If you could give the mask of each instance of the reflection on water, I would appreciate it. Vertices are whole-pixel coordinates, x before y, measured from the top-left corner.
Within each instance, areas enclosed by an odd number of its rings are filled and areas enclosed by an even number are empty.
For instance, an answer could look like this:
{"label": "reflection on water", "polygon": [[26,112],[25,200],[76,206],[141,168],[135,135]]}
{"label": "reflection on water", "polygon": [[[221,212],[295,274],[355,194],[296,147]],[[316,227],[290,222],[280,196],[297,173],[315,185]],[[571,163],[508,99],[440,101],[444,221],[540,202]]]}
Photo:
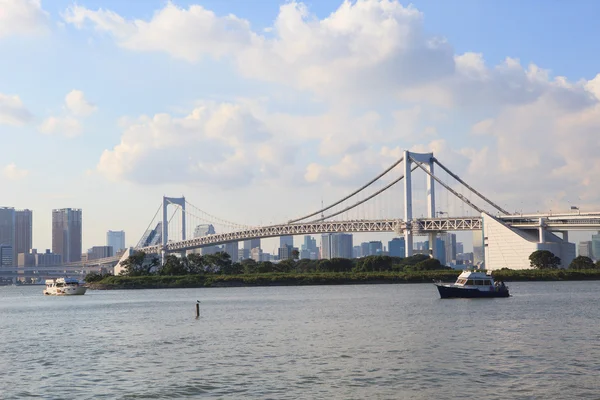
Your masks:
{"label": "reflection on water", "polygon": [[[600,315],[600,282],[510,283],[512,298],[505,299],[441,300],[432,284],[194,289],[112,291],[90,291],[83,297],[43,297],[40,287],[0,287],[0,372],[0,392],[3,398],[163,398],[258,398],[294,399],[305,398],[381,399],[544,398],[598,398],[600,386],[596,378],[600,372],[600,335],[596,325]],[[201,317],[195,318],[195,300],[201,300]]]}

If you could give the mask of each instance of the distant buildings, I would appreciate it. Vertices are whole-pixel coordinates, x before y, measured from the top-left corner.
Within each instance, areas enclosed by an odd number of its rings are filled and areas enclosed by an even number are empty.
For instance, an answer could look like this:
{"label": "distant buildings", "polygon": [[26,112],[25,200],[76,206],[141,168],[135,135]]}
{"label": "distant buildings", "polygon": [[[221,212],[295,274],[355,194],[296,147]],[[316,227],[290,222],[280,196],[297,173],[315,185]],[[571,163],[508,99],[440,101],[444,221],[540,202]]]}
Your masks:
{"label": "distant buildings", "polygon": [[125,232],[121,230],[122,231],[116,231],[108,230],[106,237],[106,245],[112,247],[113,251],[113,255],[115,255],[120,251],[125,249]]}
{"label": "distant buildings", "polygon": [[592,241],[583,241],[578,243],[578,255],[581,256],[590,257],[588,258],[594,259],[595,258],[593,254],[592,247]]}
{"label": "distant buildings", "polygon": [[16,260],[15,253],[15,210],[11,207],[0,207],[0,266],[13,266]]}
{"label": "distant buildings", "polygon": [[473,250],[473,266],[480,266],[484,264],[484,239],[482,230],[475,230],[472,232],[473,238],[472,236]]}
{"label": "distant buildings", "polygon": [[87,255],[87,260],[89,261],[98,259],[111,257],[115,254],[112,246],[93,246],[92,248],[88,250]]}
{"label": "distant buildings", "polygon": [[404,238],[393,238],[392,240],[388,242],[388,251],[390,256],[396,257],[400,257],[404,258],[405,256],[405,242]]}
{"label": "distant buildings", "polygon": [[302,259],[310,259],[315,260],[319,258],[319,248],[316,244],[316,239],[309,235],[305,235],[303,239],[304,239],[302,246],[301,244],[300,257]]}
{"label": "distant buildings", "polygon": [[65,209],[56,209],[52,211],[52,252],[61,255],[64,263],[81,261],[82,247],[82,209],[63,208]]}
{"label": "distant buildings", "polygon": [[223,247],[223,251],[230,255],[232,263],[233,262],[237,262],[238,260],[239,251],[238,244],[240,242],[234,241],[236,242],[229,242],[224,244]]}
{"label": "distant buildings", "polygon": [[32,211],[27,209],[15,211],[15,253],[18,257],[19,254],[27,254],[32,248],[32,237],[33,215]]}
{"label": "distant buildings", "polygon": [[340,233],[332,233],[328,234],[323,234],[321,240],[321,259],[344,258],[352,258],[353,254],[353,238],[352,234]]}
{"label": "distant buildings", "polygon": [[592,241],[591,239],[592,245],[592,250],[591,255],[592,253],[592,258],[596,260],[600,260],[600,232],[592,235]]}

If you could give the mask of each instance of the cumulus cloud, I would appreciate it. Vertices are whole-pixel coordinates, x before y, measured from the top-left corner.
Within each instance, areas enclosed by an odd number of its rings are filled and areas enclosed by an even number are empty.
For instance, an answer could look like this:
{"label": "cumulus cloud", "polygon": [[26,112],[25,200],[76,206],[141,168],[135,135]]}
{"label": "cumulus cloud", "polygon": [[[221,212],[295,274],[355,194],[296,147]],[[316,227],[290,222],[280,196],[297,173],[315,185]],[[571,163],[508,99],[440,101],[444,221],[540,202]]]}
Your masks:
{"label": "cumulus cloud", "polygon": [[[179,7],[169,2],[148,20],[129,20],[109,10],[93,10],[73,5],[64,14],[65,21],[81,28],[89,25],[113,37],[119,46],[135,51],[159,51],[194,64],[209,56],[233,63],[244,77],[272,82],[310,93],[323,102],[327,111],[317,115],[277,114],[242,116],[233,105],[211,107],[208,112],[195,110],[182,119],[163,114],[138,121],[124,131],[121,144],[105,152],[98,168],[111,176],[132,179],[146,169],[160,176],[165,168],[154,171],[158,155],[174,158],[172,168],[188,179],[201,176],[221,180],[229,176],[248,178],[260,174],[251,163],[262,157],[276,163],[278,145],[292,139],[306,160],[301,168],[306,182],[324,181],[343,184],[382,164],[382,154],[391,155],[396,148],[435,149],[437,158],[447,155],[459,174],[488,190],[494,185],[515,189],[519,196],[540,200],[560,191],[572,191],[600,201],[600,196],[593,186],[594,177],[600,175],[598,129],[600,125],[600,76],[588,81],[572,82],[534,64],[524,65],[517,59],[509,57],[497,65],[489,65],[481,52],[456,53],[445,39],[427,34],[423,28],[423,14],[413,7],[405,7],[395,0],[361,0],[344,2],[326,18],[318,19],[303,3],[291,2],[282,5],[272,27],[265,32],[253,31],[249,22],[232,15],[220,16],[200,6]],[[260,138],[261,148],[239,132],[256,132],[257,125],[276,136],[269,139]],[[433,116],[440,113],[450,116],[442,121]],[[181,148],[181,140],[191,145]]]}
{"label": "cumulus cloud", "polygon": [[97,107],[93,104],[86,100],[83,92],[79,90],[73,90],[67,94],[65,98],[65,103],[66,107],[73,115],[80,116],[88,116],[96,111]]}
{"label": "cumulus cloud", "polygon": [[68,117],[50,117],[43,121],[43,122],[39,127],[39,131],[44,134],[51,135],[59,135],[64,136],[70,138],[78,136],[82,133],[82,126],[80,122],[76,119],[72,117],[66,116]]}
{"label": "cumulus cloud", "polygon": [[5,95],[0,92],[0,124],[6,124],[19,126],[31,121],[33,117],[31,114],[23,104],[19,96],[13,95]]}
{"label": "cumulus cloud", "polygon": [[104,150],[97,167],[99,172],[111,179],[121,179],[145,183],[175,182],[200,183],[209,183],[224,187],[231,187],[248,184],[257,176],[273,174],[287,164],[295,162],[288,145],[273,139],[272,135],[248,107],[239,104],[205,102],[181,118],[164,113],[149,117],[144,115],[124,129],[120,143],[110,150]]}
{"label": "cumulus cloud", "polygon": [[42,10],[40,0],[0,0],[0,39],[13,35],[26,35],[43,33],[48,29],[47,22],[47,14]]}
{"label": "cumulus cloud", "polygon": [[24,178],[28,175],[29,171],[27,170],[18,168],[15,163],[10,163],[3,168],[2,171],[3,176],[11,180],[19,180]]}
{"label": "cumulus cloud", "polygon": [[83,131],[82,119],[90,115],[96,111],[97,107],[86,99],[84,93],[79,90],[71,90],[65,97],[64,110],[67,112],[60,116],[52,116],[44,120],[38,129],[41,133],[51,135],[58,135],[71,138],[81,135]]}

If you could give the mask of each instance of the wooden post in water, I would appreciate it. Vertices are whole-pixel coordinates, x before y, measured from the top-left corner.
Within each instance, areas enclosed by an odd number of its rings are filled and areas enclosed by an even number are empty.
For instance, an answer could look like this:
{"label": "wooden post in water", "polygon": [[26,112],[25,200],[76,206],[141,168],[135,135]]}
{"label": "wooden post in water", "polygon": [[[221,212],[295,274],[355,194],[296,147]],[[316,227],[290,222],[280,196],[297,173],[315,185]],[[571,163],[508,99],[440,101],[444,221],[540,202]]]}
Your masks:
{"label": "wooden post in water", "polygon": [[197,301],[196,306],[196,318],[199,318],[199,309],[200,311],[199,307],[200,301]]}

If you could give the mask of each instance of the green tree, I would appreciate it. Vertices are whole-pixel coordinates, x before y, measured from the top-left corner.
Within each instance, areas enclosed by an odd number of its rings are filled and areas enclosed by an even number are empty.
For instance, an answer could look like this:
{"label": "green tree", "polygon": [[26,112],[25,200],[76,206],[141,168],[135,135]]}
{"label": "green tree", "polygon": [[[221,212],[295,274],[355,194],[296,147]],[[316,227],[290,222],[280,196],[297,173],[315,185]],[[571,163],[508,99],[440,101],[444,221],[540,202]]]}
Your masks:
{"label": "green tree", "polygon": [[188,275],[188,270],[184,262],[178,256],[171,254],[166,257],[165,263],[159,270],[159,275],[166,275],[173,276]]}
{"label": "green tree", "polygon": [[572,261],[569,266],[569,269],[594,269],[597,267],[596,266],[591,258],[584,256],[579,256],[572,260]]}
{"label": "green tree", "polygon": [[190,274],[204,274],[205,261],[202,255],[197,253],[187,254],[187,267]]}
{"label": "green tree", "polygon": [[124,269],[121,271],[120,275],[129,276],[138,276],[151,275],[154,268],[156,268],[159,264],[158,258],[156,257],[153,258],[150,263],[146,263],[146,253],[142,251],[136,251],[125,260],[121,264]]}
{"label": "green tree", "polygon": [[240,263],[242,267],[244,275],[245,274],[254,274],[258,272],[258,266],[255,260],[253,259],[243,259]]}
{"label": "green tree", "polygon": [[556,256],[551,252],[547,250],[537,250],[532,253],[529,257],[530,262],[530,266],[537,269],[554,269],[559,267],[561,262],[560,258]]}
{"label": "green tree", "polygon": [[430,258],[427,259],[419,262],[412,267],[414,271],[420,271],[437,270],[446,269],[446,267],[442,265],[438,259]]}
{"label": "green tree", "polygon": [[292,253],[292,257],[294,260],[298,260],[299,258],[300,253],[299,253],[298,249],[293,249]]}

